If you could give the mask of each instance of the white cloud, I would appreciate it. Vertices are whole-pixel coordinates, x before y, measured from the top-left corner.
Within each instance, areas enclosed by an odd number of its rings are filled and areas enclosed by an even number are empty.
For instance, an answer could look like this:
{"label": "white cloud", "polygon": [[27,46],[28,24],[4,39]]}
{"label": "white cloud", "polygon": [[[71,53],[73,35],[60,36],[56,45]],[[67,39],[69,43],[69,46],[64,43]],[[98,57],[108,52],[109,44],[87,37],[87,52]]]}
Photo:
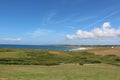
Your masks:
{"label": "white cloud", "polygon": [[68,33],[67,38],[70,39],[76,39],[77,38],[76,35],[69,35]]}
{"label": "white cloud", "polygon": [[21,38],[1,38],[2,41],[13,42],[18,42],[22,40]]}
{"label": "white cloud", "polygon": [[38,29],[34,31],[31,33],[32,36],[37,37],[49,34],[49,33],[53,31],[46,29]]}
{"label": "white cloud", "polygon": [[105,22],[102,26],[101,28],[95,28],[90,31],[88,31],[78,30],[75,35],[67,35],[67,38],[70,39],[80,39],[93,38],[111,38],[120,37],[120,29],[116,29],[112,28],[109,22]]}
{"label": "white cloud", "polygon": [[103,25],[103,29],[105,29],[111,27],[110,22],[105,22]]}

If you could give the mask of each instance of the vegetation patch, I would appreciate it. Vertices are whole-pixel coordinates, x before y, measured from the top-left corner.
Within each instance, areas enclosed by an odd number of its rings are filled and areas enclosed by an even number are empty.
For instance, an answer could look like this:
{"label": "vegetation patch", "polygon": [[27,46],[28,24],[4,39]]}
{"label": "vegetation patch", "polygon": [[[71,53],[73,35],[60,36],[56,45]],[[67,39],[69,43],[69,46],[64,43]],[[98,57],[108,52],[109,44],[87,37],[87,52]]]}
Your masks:
{"label": "vegetation patch", "polygon": [[[77,63],[81,65],[88,64],[100,64],[102,63],[115,65],[119,66],[120,64],[120,57],[119,57],[115,55],[107,55],[103,56],[99,55],[95,55],[94,53],[88,52],[83,52],[85,51],[81,52],[67,51],[56,51],[54,52],[58,53],[60,54],[52,54],[50,53],[55,51],[53,51],[45,50],[39,50],[23,49],[11,49],[1,48],[0,51],[0,64],[10,64],[25,65],[45,65],[49,66],[54,65],[58,65],[62,63],[66,63],[64,64],[71,63]],[[2,56],[3,55],[5,56]],[[14,56],[11,56],[12,55]]]}

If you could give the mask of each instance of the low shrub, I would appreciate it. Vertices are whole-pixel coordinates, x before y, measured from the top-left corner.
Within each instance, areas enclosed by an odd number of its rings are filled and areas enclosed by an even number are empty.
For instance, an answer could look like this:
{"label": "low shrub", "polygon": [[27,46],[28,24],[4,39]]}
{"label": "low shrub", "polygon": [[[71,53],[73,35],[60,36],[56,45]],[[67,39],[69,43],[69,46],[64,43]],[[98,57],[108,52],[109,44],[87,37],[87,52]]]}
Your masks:
{"label": "low shrub", "polygon": [[[16,50],[16,58],[2,58],[1,56],[0,60],[0,64],[10,64],[25,65],[44,65],[49,66],[54,65],[58,65],[62,63],[79,63],[81,65],[88,64],[103,63],[115,65],[120,65],[120,57],[114,55],[110,55],[102,56],[93,54],[95,53],[83,52],[78,52],[68,51],[64,51],[64,56],[61,52],[61,54],[52,54],[48,52],[50,51],[44,50],[33,50],[29,49],[31,50],[27,49],[14,49],[15,52]],[[14,50],[12,49],[0,49],[2,51],[7,52],[8,50],[8,53]]]}

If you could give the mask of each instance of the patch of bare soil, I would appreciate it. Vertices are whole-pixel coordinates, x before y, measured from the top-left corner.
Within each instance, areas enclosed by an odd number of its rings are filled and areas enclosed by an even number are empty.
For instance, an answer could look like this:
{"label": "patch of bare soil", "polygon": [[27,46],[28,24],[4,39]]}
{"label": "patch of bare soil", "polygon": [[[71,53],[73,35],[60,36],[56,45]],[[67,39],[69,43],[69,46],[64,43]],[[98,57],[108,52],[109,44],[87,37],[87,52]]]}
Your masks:
{"label": "patch of bare soil", "polygon": [[49,53],[54,54],[61,54],[61,52],[59,51],[49,51]]}
{"label": "patch of bare soil", "polygon": [[92,52],[99,55],[115,55],[120,56],[120,47],[116,47],[118,48],[103,48],[95,49],[87,50],[88,52]]}

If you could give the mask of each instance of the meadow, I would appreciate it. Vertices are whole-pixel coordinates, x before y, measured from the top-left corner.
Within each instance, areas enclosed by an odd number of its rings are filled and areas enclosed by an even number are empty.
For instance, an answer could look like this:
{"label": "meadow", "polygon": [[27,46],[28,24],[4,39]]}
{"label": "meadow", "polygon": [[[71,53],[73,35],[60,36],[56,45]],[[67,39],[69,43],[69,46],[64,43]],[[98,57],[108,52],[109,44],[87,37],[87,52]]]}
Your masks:
{"label": "meadow", "polygon": [[62,65],[51,66],[47,66],[31,65],[0,65],[0,80],[120,80],[120,67],[116,66],[109,65],[103,64],[93,64],[92,66],[92,64],[81,66],[82,65],[70,64],[60,64]]}
{"label": "meadow", "polygon": [[[104,55],[96,54],[93,52],[89,50],[81,51],[65,51],[47,50],[41,50],[23,49],[15,49],[1,48],[0,51],[0,80],[120,80],[120,57],[116,55],[112,54],[108,54]],[[103,51],[102,49],[101,47],[100,51]],[[98,48],[96,50],[98,53]],[[106,50],[109,48],[105,48],[107,49],[103,49]],[[93,51],[95,51],[94,48]]]}
{"label": "meadow", "polygon": [[8,64],[25,65],[44,65],[48,66],[55,65],[59,65],[64,63],[65,64],[71,63],[83,65],[86,64],[102,64],[100,63],[115,65],[119,66],[120,64],[120,57],[113,54],[107,55],[98,55],[91,52],[86,51],[82,50],[84,51],[62,51],[46,50],[40,50],[24,49],[13,49],[1,48],[0,51],[0,64]]}

